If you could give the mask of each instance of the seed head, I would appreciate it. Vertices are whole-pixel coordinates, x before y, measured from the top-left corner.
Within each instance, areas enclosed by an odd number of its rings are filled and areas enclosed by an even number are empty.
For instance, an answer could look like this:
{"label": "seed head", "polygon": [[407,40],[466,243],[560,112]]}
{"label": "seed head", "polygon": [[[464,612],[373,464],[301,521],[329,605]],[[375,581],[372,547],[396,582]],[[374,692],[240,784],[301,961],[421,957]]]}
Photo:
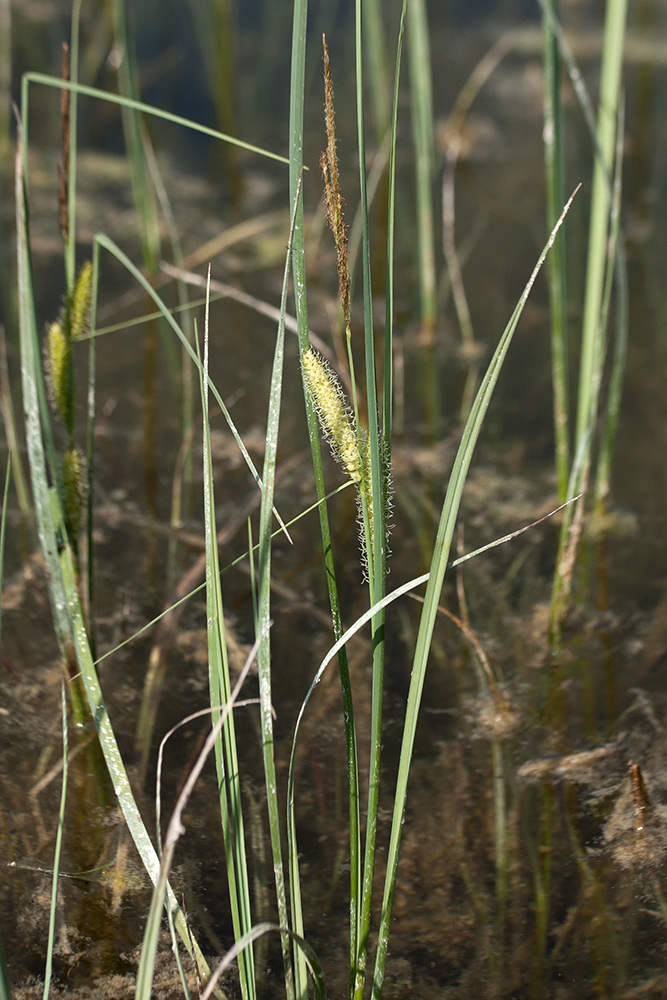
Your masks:
{"label": "seed head", "polygon": [[353,421],[343,391],[337,378],[322,356],[310,349],[302,354],[302,364],[306,384],[320,421],[325,437],[329,440],[334,457],[343,465],[352,481],[360,483],[362,479],[362,463]]}
{"label": "seed head", "polygon": [[69,360],[70,346],[64,330],[63,325],[60,321],[54,321],[49,327],[47,334],[45,356],[45,362],[46,374],[52,403],[64,422],[67,423],[70,404],[70,367]]}
{"label": "seed head", "polygon": [[84,470],[84,460],[82,454],[77,448],[71,447],[66,450],[63,456],[62,472],[63,480],[63,490],[68,518],[74,535],[78,533],[80,526],[82,509],[85,497]]}
{"label": "seed head", "polygon": [[69,329],[71,341],[79,339],[87,333],[88,329],[91,299],[92,283],[92,263],[88,261],[83,264],[78,277],[71,300],[68,317],[69,321]]}

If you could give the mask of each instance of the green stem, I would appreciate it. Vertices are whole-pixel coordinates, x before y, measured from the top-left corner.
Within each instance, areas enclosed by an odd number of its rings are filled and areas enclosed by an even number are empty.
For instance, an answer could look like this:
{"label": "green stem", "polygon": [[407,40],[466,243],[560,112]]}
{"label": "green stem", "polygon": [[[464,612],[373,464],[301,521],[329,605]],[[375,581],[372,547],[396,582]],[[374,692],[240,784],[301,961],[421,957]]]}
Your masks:
{"label": "green stem", "polygon": [[585,435],[596,410],[605,343],[604,332],[600,327],[600,317],[607,257],[607,247],[613,194],[610,179],[612,175],[616,137],[616,127],[628,0],[608,0],[606,8],[598,117],[596,134],[599,153],[595,160],[588,245],[589,249],[586,280],[576,431],[576,440],[580,441]]}
{"label": "green stem", "polygon": [[[371,497],[366,488],[361,490],[366,548],[368,555],[369,601],[372,606],[382,599],[386,591],[386,537],[385,474],[379,425],[375,351],[373,327],[369,223],[365,164],[366,160],[363,91],[362,0],[356,0],[356,33],[355,53],[358,154],[360,169],[360,203],[362,222],[362,258],[366,384],[370,449]],[[385,615],[383,609],[371,621],[371,638],[373,654],[373,667],[369,780],[360,926],[358,936],[354,996],[358,1000],[363,996],[368,951],[375,863],[382,735],[382,702],[384,686]]]}
{"label": "green stem", "polygon": [[[350,677],[345,649],[341,647],[338,656],[342,692],[347,760],[350,834],[350,976],[352,980],[358,945],[359,910],[361,897],[359,789],[356,738]],[[293,204],[303,168],[303,133],[306,32],[308,0],[295,0],[294,6],[290,90],[290,199]],[[325,491],[317,414],[304,385],[305,407],[318,506],[325,571],[335,639],[339,639],[343,631],[333,557]],[[298,200],[292,244],[292,264],[300,353],[310,348],[308,329],[303,212],[303,195]],[[290,825],[290,883],[293,930],[302,934],[303,926],[297,852],[294,834]],[[295,955],[295,990],[299,1000],[305,995],[307,988],[305,968],[300,950]]]}
{"label": "green stem", "polygon": [[[551,351],[556,470],[559,500],[566,500],[569,469],[568,360],[565,233],[560,233],[548,262],[551,320]],[[551,231],[559,215],[565,199],[564,186],[564,141],[562,121],[561,74],[557,40],[552,26],[556,11],[556,0],[544,0],[552,16],[543,15],[543,41],[545,90],[544,113],[544,148],[547,206],[547,229]]]}

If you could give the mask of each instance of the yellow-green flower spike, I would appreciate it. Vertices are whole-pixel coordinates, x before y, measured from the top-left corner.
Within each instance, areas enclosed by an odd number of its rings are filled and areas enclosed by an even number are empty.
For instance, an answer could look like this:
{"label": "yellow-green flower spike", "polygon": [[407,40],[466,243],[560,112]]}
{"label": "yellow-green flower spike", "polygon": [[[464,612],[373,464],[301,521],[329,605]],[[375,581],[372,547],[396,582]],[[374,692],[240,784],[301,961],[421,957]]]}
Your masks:
{"label": "yellow-green flower spike", "polygon": [[85,496],[84,471],[84,461],[80,451],[76,448],[72,447],[66,450],[63,456],[62,470],[64,499],[70,526],[75,536],[78,532],[81,520],[81,514]]}
{"label": "yellow-green flower spike", "polygon": [[371,464],[371,448],[370,435],[367,435],[364,446],[363,479],[363,488],[366,500],[370,533],[369,544],[370,551],[374,551],[374,515]]}
{"label": "yellow-green flower spike", "polygon": [[84,263],[80,271],[71,300],[69,312],[69,329],[71,341],[79,339],[88,332],[88,328],[92,287],[92,263],[89,261]]}
{"label": "yellow-green flower spike", "polygon": [[301,357],[306,384],[319,418],[325,437],[329,440],[334,457],[344,466],[351,480],[357,483],[361,483],[363,465],[359,451],[353,422],[341,387],[336,376],[322,357],[310,348]]}
{"label": "yellow-green flower spike", "polygon": [[[376,515],[374,503],[372,483],[372,463],[370,434],[366,434],[363,440],[363,478],[358,487],[359,494],[358,498],[359,522],[364,569],[368,574],[370,561],[369,552],[374,552],[375,538]],[[380,434],[380,462],[379,469],[381,481],[381,504],[384,521],[384,541],[387,557],[389,553],[388,542],[390,528],[389,517],[391,510],[391,491],[392,487],[390,463],[387,448]],[[368,521],[369,535],[367,552],[364,524],[363,503],[365,499]]]}
{"label": "yellow-green flower spike", "polygon": [[62,323],[55,320],[49,327],[47,335],[45,358],[46,373],[52,402],[64,422],[67,423],[70,400],[69,344]]}

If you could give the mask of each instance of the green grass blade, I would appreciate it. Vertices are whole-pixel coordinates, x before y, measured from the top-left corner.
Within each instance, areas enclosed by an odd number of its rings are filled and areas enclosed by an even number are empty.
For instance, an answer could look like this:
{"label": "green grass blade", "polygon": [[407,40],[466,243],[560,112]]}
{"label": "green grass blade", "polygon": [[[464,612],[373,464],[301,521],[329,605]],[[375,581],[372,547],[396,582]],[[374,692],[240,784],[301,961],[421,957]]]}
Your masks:
{"label": "green grass blade", "polygon": [[599,327],[606,265],[612,193],[609,180],[612,175],[616,138],[616,127],[628,0],[615,0],[607,4],[604,33],[598,120],[596,134],[600,155],[595,161],[588,244],[588,257],[582,338],[576,435],[578,440],[584,435],[596,407],[593,395],[604,358],[603,332]]}
{"label": "green grass blade", "polygon": [[[102,692],[91,654],[76,584],[76,574],[71,549],[68,544],[63,544],[59,565],[67,601],[66,606],[71,617],[74,650],[94,724],[116,796],[128,828],[147,873],[155,885],[158,881],[160,872],[160,862],[137,806],[106,708]],[[171,887],[167,884],[167,897],[166,904],[172,912],[176,928],[186,948],[196,962],[203,976],[208,975],[209,969],[196,941],[193,940]]]}
{"label": "green grass blade", "polygon": [[[304,93],[308,0],[295,0],[293,14],[290,87],[289,160],[289,189],[290,203],[296,205],[295,225],[292,240],[292,268],[300,354],[310,348],[306,291],[303,195],[298,197],[303,168],[303,143]],[[288,825],[289,877],[292,930],[303,937],[303,913],[299,872],[299,863],[296,841]],[[304,387],[307,424],[313,465],[317,500],[321,500],[325,493],[317,418],[311,399]],[[340,625],[328,516],[325,504],[319,506],[320,527],[325,557],[329,595],[335,630],[337,617]],[[294,950],[294,988],[296,997],[301,1000],[307,997],[307,980],[302,957]]]}
{"label": "green grass blade", "polygon": [[425,0],[410,0],[407,12],[407,42],[410,85],[412,130],[415,165],[416,229],[415,237],[419,286],[421,335],[423,346],[420,361],[421,398],[423,405],[425,423],[431,434],[436,435],[440,418],[440,388],[437,376],[436,349],[437,290],[436,279],[434,216],[435,151],[432,98],[432,82],[428,24]]}
{"label": "green grass blade", "polygon": [[[368,438],[370,446],[370,496],[368,488],[368,451],[364,457],[365,488],[360,489],[362,503],[370,605],[376,604],[385,595],[387,546],[385,471],[382,441],[380,436],[376,375],[376,364],[372,306],[370,240],[367,196],[364,109],[362,13],[362,0],[357,0],[355,7],[355,56],[358,153],[360,174],[360,207],[362,222],[362,262],[364,317],[364,346],[366,377],[366,395],[368,415]],[[382,702],[384,686],[384,614],[381,610],[371,622],[371,637],[373,656],[371,731],[366,832],[362,881],[362,895],[354,965],[354,997],[362,997],[367,959],[374,880],[382,737]]]}
{"label": "green grass blade", "polygon": [[[67,234],[65,242],[65,273],[67,293],[71,294],[74,287],[76,271],[76,192],[78,153],[77,146],[78,124],[78,104],[77,91],[69,91],[69,160],[67,181]],[[82,0],[75,0],[72,9],[70,56],[70,82],[76,84],[78,80],[80,19]]]}
{"label": "green grass blade", "polygon": [[51,984],[52,962],[55,938],[58,885],[62,847],[62,838],[64,826],[68,775],[68,739],[67,706],[64,684],[61,686],[61,694],[63,757],[62,784],[53,868],[53,878],[50,908],[44,981],[43,1000],[48,1000]]}
{"label": "green grass blade", "polygon": [[[27,84],[22,80],[21,116],[17,122],[17,136],[15,182],[15,202],[17,245],[17,269],[19,292],[19,334],[21,344],[25,346],[31,384],[30,395],[36,395],[38,422],[34,426],[40,425],[52,482],[61,486],[61,472],[55,449],[41,361],[41,355],[35,315],[31,255],[28,226],[29,209],[27,159],[27,133],[28,91]],[[28,436],[27,421],[24,404],[24,422]],[[43,490],[38,486],[41,499]],[[35,495],[32,500],[37,505]],[[32,346],[27,343],[30,338]]]}
{"label": "green grass blade", "polygon": [[12,456],[13,476],[17,499],[21,513],[25,515],[30,511],[30,499],[23,469],[21,451],[19,446],[16,425],[13,395],[10,383],[7,358],[7,347],[4,327],[0,326],[0,410],[4,426],[8,454]]}
{"label": "green grass blade", "polygon": [[408,781],[418,717],[434,625],[457,516],[470,463],[488,406],[515,330],[533,284],[575,195],[568,202],[545,246],[494,353],[472,407],[452,470],[440,518],[416,645],[407,704],[396,789],[375,967],[373,997],[380,998],[385,969],[389,933],[398,866],[398,859],[407,798]]}
{"label": "green grass blade", "polygon": [[407,12],[407,32],[410,78],[413,139],[416,166],[417,232],[418,265],[421,315],[421,321],[424,334],[433,338],[436,319],[437,303],[435,261],[434,213],[433,196],[435,165],[431,71],[428,23],[424,0],[410,0]]}
{"label": "green grass blade", "polygon": [[[592,435],[580,437],[580,433],[587,421],[594,418],[599,390],[599,375],[591,377],[590,366],[594,358],[603,359],[605,351],[601,336],[595,343],[602,313],[598,312],[592,334],[586,334],[587,315],[594,316],[593,302],[603,303],[605,278],[611,258],[607,257],[602,234],[612,219],[613,186],[612,171],[614,136],[617,132],[614,120],[618,113],[621,69],[627,7],[626,0],[616,4],[607,4],[603,45],[603,64],[600,89],[600,106],[605,108],[597,124],[592,103],[580,71],[574,59],[560,23],[556,17],[550,0],[539,0],[545,22],[556,41],[587,126],[595,152],[594,188],[589,227],[589,272],[594,272],[595,280],[592,285],[587,282],[579,392],[578,431],[575,443],[577,448]],[[591,241],[595,232],[595,258],[594,263]],[[605,201],[608,209],[606,220],[602,211]],[[571,475],[568,491],[573,489],[574,480]],[[582,463],[574,463],[579,465],[581,475]]]}
{"label": "green grass blade", "polygon": [[[386,516],[384,501],[382,451],[379,426],[375,347],[373,325],[369,219],[367,195],[365,125],[363,91],[363,68],[362,5],[361,0],[356,1],[355,61],[356,75],[357,134],[360,177],[360,209],[362,221],[362,259],[364,322],[364,345],[366,376],[366,398],[368,414],[368,433],[371,450],[372,499],[364,497],[365,490],[361,491],[365,509],[367,502],[371,502],[376,529],[371,533],[367,522],[366,529],[366,549],[368,561],[368,574],[372,603],[381,598],[384,585],[386,558]],[[368,522],[366,509],[363,517]]]}
{"label": "green grass blade", "polygon": [[[88,374],[86,412],[86,461],[87,483],[86,506],[86,558],[87,562],[86,577],[87,590],[86,599],[86,607],[92,653],[96,655],[96,645],[94,625],[95,578],[94,507],[95,445],[96,391],[96,360],[97,350],[96,339],[91,337],[88,347]],[[93,246],[91,299],[90,310],[90,327],[94,330],[96,322],[99,279],[99,245],[94,241]]]}
{"label": "green grass blade", "polygon": [[[149,273],[155,273],[160,255],[160,238],[157,203],[155,189],[150,180],[145,149],[150,141],[139,113],[123,104],[122,119],[124,136],[130,165],[135,208],[139,217],[144,263]],[[126,0],[112,0],[111,11],[115,44],[123,54],[118,67],[118,85],[122,96],[136,101],[139,88],[135,49],[129,33],[126,11]]]}
{"label": "green grass blade", "polygon": [[[350,627],[342,633],[321,662],[299,711],[292,743],[288,773],[288,795],[287,824],[292,864],[296,867],[298,863],[298,850],[297,846],[295,812],[296,788],[296,753],[301,726],[307,706],[326,669],[345,647],[346,643],[389,605],[428,581],[429,577],[428,573],[411,580],[397,588],[371,607]],[[353,992],[356,976],[356,961],[351,961],[350,992]]]}
{"label": "green grass blade", "polygon": [[623,379],[627,352],[629,316],[629,301],[627,264],[623,243],[620,237],[620,221],[624,127],[623,109],[621,104],[617,134],[616,168],[615,175],[610,245],[615,251],[616,323],[612,365],[604,424],[602,432],[596,479],[596,504],[599,508],[609,493],[610,487],[612,456],[619,419]]}
{"label": "green grass blade", "polygon": [[383,138],[389,127],[389,78],[385,52],[383,19],[384,13],[382,0],[366,0],[364,13],[366,20],[366,27],[364,44],[368,62],[371,93],[373,106],[375,131],[378,145],[382,142]]}
{"label": "green grass blade", "polygon": [[46,407],[35,314],[30,253],[28,238],[24,178],[24,156],[22,126],[20,121],[17,126],[15,206],[16,212],[19,325],[23,400],[27,449],[39,541],[49,576],[49,586],[56,633],[61,650],[65,649],[70,637],[70,629],[65,595],[58,563],[56,528],[50,496],[42,431],[42,420]]}
{"label": "green grass blade", "polygon": [[[221,713],[232,697],[219,566],[208,401],[209,378],[208,373],[209,341],[207,307],[204,343],[204,359],[200,371],[200,386],[203,420],[204,504],[206,547],[206,584],[209,679],[211,707]],[[225,715],[220,734],[215,740],[215,754],[230,903],[235,940],[239,940],[252,926],[248,869],[246,854],[239,766],[234,718],[232,713]],[[249,947],[240,954],[239,973],[242,996],[251,1000],[256,996],[253,950]],[[211,719],[216,723],[219,717],[215,711]]]}
{"label": "green grass blade", "polygon": [[158,942],[162,921],[166,890],[167,866],[163,863],[160,869],[160,875],[154,887],[151,904],[145,926],[135,989],[135,1000],[150,1000],[151,996]]}
{"label": "green grass blade", "polygon": [[[49,487],[46,466],[46,458],[40,423],[41,413],[38,383],[41,378],[41,360],[37,346],[30,262],[25,213],[21,132],[18,128],[16,197],[18,245],[19,304],[21,360],[27,445],[40,544],[49,572],[49,590],[57,636],[63,648],[72,640],[92,716],[116,794],[130,831],[148,873],[155,881],[159,866],[157,857],[138,810],[106,711],[91,653],[76,584],[76,575],[71,551],[66,539],[63,517],[57,492]],[[184,919],[173,894],[169,889],[169,904],[175,913],[176,925],[189,951],[191,946]],[[196,944],[195,951],[198,963],[204,971],[208,968]]]}
{"label": "green grass blade", "polygon": [[[245,150],[285,164],[289,162],[285,157],[241,140],[235,137],[192,121],[191,120],[122,95],[118,95],[79,83],[67,82],[59,78],[36,72],[28,72],[23,75],[22,82],[26,93],[28,84],[33,83],[73,91],[81,95],[92,97],[158,118],[189,129],[218,140],[229,143]],[[28,104],[22,102],[22,109],[25,120]]]}
{"label": "green grass blade", "polygon": [[[58,636],[63,645],[72,637],[74,648],[92,715],[115,791],[127,823],[148,874],[155,880],[158,873],[158,859],[137,808],[106,710],[92,658],[76,585],[76,576],[71,550],[66,541],[64,522],[57,493],[48,486],[45,451],[40,429],[40,409],[37,380],[41,375],[34,320],[29,253],[25,228],[25,214],[23,198],[21,141],[19,132],[17,155],[17,222],[19,254],[20,326],[23,387],[28,451],[40,542],[49,571],[49,585],[51,601]],[[169,904],[175,915],[176,925],[188,950],[192,948],[183,917],[173,894],[169,889]],[[207,967],[199,948],[195,945],[196,960],[205,973]],[[62,551],[58,557],[58,544]]]}
{"label": "green grass blade", "polygon": [[393,425],[393,340],[395,215],[396,173],[396,154],[398,107],[401,59],[407,6],[409,0],[403,0],[397,46],[394,81],[394,85],[388,189],[387,278],[385,321],[383,409],[382,431],[387,454],[387,460],[390,461],[391,456]]}
{"label": "green grass blade", "polygon": [[[568,487],[569,495],[584,492],[588,483],[601,388],[607,336],[607,316],[615,247],[610,250],[610,237],[613,226],[613,174],[627,5],[626,0],[607,4],[604,34],[598,123],[592,135],[596,153],[589,224],[588,252],[579,379],[578,404],[575,437],[575,454]],[[561,528],[560,543],[552,595],[550,628],[552,645],[556,649],[560,642],[561,624],[569,602],[578,532],[571,531],[573,513],[566,511]],[[577,82],[577,93],[589,127],[593,129],[588,95],[567,47],[558,23],[552,18],[552,25],[573,83]],[[614,377],[614,392],[620,400],[620,378],[623,372],[619,367]]]}
{"label": "green grass blade", "polygon": [[[273,729],[273,711],[271,691],[271,654],[269,636],[271,588],[271,530],[282,389],[284,358],[285,318],[290,270],[291,252],[289,247],[284,270],[279,321],[273,362],[267,424],[264,466],[262,476],[263,486],[261,503],[258,569],[258,610],[255,633],[264,637],[258,650],[258,667],[260,694],[260,714],[264,768],[272,854],[279,920],[281,926],[288,927],[288,916],[283,859],[281,824],[278,802]],[[294,972],[289,938],[285,936],[281,937],[287,999],[293,1000],[295,993]],[[300,182],[295,194],[290,233],[290,246],[293,237],[301,192]],[[299,970],[299,990],[304,991],[304,967]],[[294,899],[294,908],[300,907],[300,896]],[[302,921],[295,911],[294,918],[298,924]]]}
{"label": "green grass blade", "polygon": [[[149,915],[145,929],[135,995],[136,1000],[150,1000],[162,911],[167,887],[167,880],[177,842],[184,831],[182,815],[209,754],[219,742],[221,730],[227,722],[256,655],[257,647],[255,643],[241,671],[228,700],[217,714],[217,718],[180,792],[168,825],[160,867],[160,876],[154,888]],[[177,730],[177,725],[164,738],[160,747],[156,788],[156,815],[159,816],[161,769],[162,752],[167,739]],[[239,954],[246,951],[247,935],[243,935],[244,944],[239,950]],[[210,993],[216,984],[211,977]],[[200,712],[188,718],[193,719],[204,713]]]}
{"label": "green grass blade", "polygon": [[[357,751],[352,694],[347,659],[343,643],[338,652],[345,727],[350,837],[350,968],[353,969],[356,961],[361,890],[361,843]],[[308,5],[307,0],[294,0],[290,90],[290,203],[294,201],[303,166],[303,133],[306,36]],[[304,385],[304,398],[320,523],[325,576],[328,590],[334,637],[339,638],[343,632],[327,508],[317,416],[311,398]],[[292,266],[300,353],[310,348],[308,329],[302,197],[298,204],[292,247]],[[302,928],[298,856],[294,829],[288,826],[288,843],[290,854],[290,888],[293,928],[298,933]],[[305,987],[300,956],[295,954],[295,987],[299,1000],[304,996]]]}
{"label": "green grass blade", "polygon": [[[561,233],[555,243],[547,263],[550,299],[551,323],[551,349],[556,469],[559,499],[565,500],[569,471],[569,410],[565,234]],[[548,232],[553,229],[564,201],[564,141],[561,88],[562,84],[557,40],[553,28],[553,16],[555,12],[555,0],[545,0],[552,17],[543,14],[543,40],[545,89],[544,102],[544,158],[545,162]]]}

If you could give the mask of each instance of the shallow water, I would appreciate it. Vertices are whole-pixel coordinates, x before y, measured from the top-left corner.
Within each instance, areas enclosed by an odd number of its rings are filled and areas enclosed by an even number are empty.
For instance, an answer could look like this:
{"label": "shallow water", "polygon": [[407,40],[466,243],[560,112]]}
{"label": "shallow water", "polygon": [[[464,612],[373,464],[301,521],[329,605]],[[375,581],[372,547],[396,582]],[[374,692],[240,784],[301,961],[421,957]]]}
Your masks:
{"label": "shallow water", "polygon": [[[665,992],[667,797],[664,666],[667,649],[665,480],[664,183],[667,160],[661,120],[662,71],[658,61],[627,64],[626,246],[629,257],[631,333],[609,523],[601,542],[587,525],[576,598],[557,662],[547,655],[548,607],[558,528],[550,521],[467,564],[461,580],[447,580],[441,604],[467,620],[487,657],[495,684],[486,684],[471,644],[444,614],[437,625],[411,781],[385,993],[392,997],[650,997]],[[99,338],[96,493],[97,641],[100,654],[131,636],[185,589],[195,586],[202,539],[200,449],[195,447],[194,478],[179,531],[169,529],[172,481],[180,446],[179,386],[170,366],[170,343],[159,329],[140,325]],[[60,774],[62,677],[33,526],[11,510],[3,594],[3,664],[0,670],[0,757],[1,930],[16,996],[41,994]],[[530,32],[494,73],[468,117],[467,153],[457,179],[457,234],[475,329],[489,357],[544,242],[539,51]],[[53,985],[68,996],[130,996],[150,890],[111,795],[89,726],[74,717],[66,837]],[[435,361],[441,393],[435,406],[425,403],[413,254],[409,122],[400,135],[401,183],[397,304],[402,425],[393,455],[394,503],[390,587],[422,573],[458,440],[457,414],[464,373],[450,301],[441,310]],[[523,526],[556,506],[553,474],[547,294],[538,281],[518,331],[480,442],[461,514],[466,552]],[[214,255],[213,277],[277,304],[287,235],[286,169],[243,156],[226,165],[208,148],[160,124],[154,136],[186,256],[246,219],[264,221]],[[325,968],[330,996],[345,991],[347,952],[345,765],[338,680],[332,667],[309,707],[298,767],[298,812],[307,933]],[[177,614],[100,663],[100,676],[112,721],[150,830],[157,737],[207,701],[205,602],[200,594]],[[332,642],[313,514],[292,529],[293,546],[276,541],[273,646],[279,781],[284,782],[294,720],[318,664]],[[211,311],[212,374],[256,462],[260,464],[275,323],[225,299]],[[188,807],[173,876],[206,954],[219,957],[230,943],[226,883],[212,766]],[[95,231],[104,230],[140,259],[129,174],[113,119],[83,110],[80,225],[81,255]],[[239,25],[237,115],[247,139],[284,150],[289,29],[258,65],[257,23],[265,27],[269,9],[258,4]],[[519,2],[464,16],[454,3],[444,6],[433,29],[435,112],[441,137],[446,116],[472,68],[494,40],[527,13]],[[57,314],[60,292],[53,110],[39,98],[33,105],[31,179],[33,250],[40,324]],[[180,42],[141,33],[150,20],[149,5],[136,11],[148,100],[203,119],[209,110],[195,42],[182,12],[174,13]],[[315,220],[310,243],[309,307],[312,330],[330,343],[336,267],[328,231],[322,232],[317,154],[323,143],[319,54],[313,43],[304,199]],[[388,623],[379,889],[419,604],[409,599],[394,605]],[[213,442],[222,564],[243,553],[259,497],[219,417]],[[298,381],[296,339],[289,337],[276,505],[286,520],[314,500]],[[257,919],[273,916],[259,743],[255,711],[239,715]],[[315,6],[312,32],[326,26],[332,57],[344,188],[351,222],[356,200],[349,36]],[[352,622],[365,608],[353,499],[347,490],[331,503],[345,622]],[[251,584],[243,564],[223,579],[235,659],[242,663],[252,632]],[[117,266],[104,259],[99,325],[112,325],[148,309]],[[207,728],[200,720],[180,732],[170,746],[165,767],[165,812],[173,802]],[[587,205],[584,189],[568,219],[572,338],[578,326]],[[363,768],[370,709],[370,649],[365,635],[349,646]],[[568,103],[569,180],[589,182],[590,148],[573,102]],[[280,955],[271,942],[260,996],[280,996]],[[580,3],[570,11],[573,26],[595,39],[599,26],[595,4]],[[180,991],[165,943],[155,994],[166,997]],[[153,740],[146,758],[136,733],[143,697],[153,712]],[[667,26],[666,5],[654,2],[632,16],[653,18],[653,38]],[[164,675],[159,688],[145,695],[146,668],[159,649]],[[595,82],[598,51],[593,45],[580,51],[586,78]],[[327,459],[327,484],[341,483],[340,469]],[[43,13],[34,30],[42,47],[47,37]]]}

